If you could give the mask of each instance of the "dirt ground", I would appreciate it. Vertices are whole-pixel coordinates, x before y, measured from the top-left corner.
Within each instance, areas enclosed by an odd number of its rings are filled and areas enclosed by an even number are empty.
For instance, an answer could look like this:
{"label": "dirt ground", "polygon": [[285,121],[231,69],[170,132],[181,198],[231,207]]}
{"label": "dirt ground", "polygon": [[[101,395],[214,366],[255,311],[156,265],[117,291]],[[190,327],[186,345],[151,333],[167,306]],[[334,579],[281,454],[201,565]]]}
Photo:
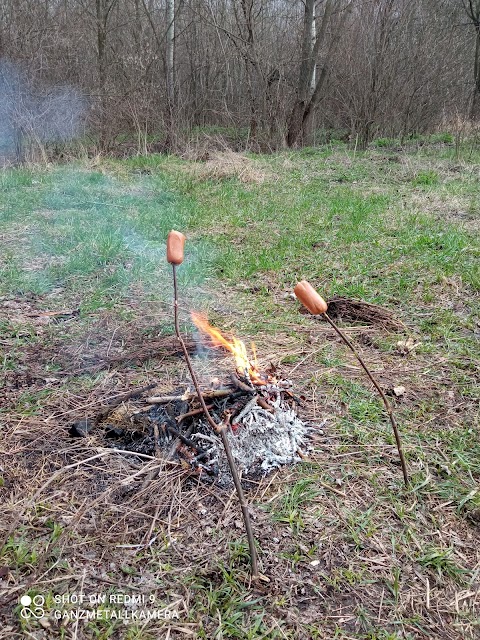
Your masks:
{"label": "dirt ground", "polygon": [[[152,383],[163,393],[189,385],[187,371],[174,337],[146,319],[122,323],[105,311],[82,323],[75,309],[49,315],[41,298],[1,300],[0,308],[5,324],[16,329],[2,338],[2,347],[16,351],[17,366],[7,373],[3,389],[2,502],[0,582],[4,638],[188,638],[335,638],[456,638],[475,637],[479,563],[478,509],[459,515],[456,503],[445,498],[435,478],[448,478],[450,462],[442,452],[423,449],[423,459],[412,459],[412,445],[407,444],[413,481],[405,491],[394,442],[383,432],[365,442],[360,435],[348,438],[332,426],[347,413],[347,405],[319,381],[312,356],[326,340],[334,353],[342,346],[326,324],[292,335],[256,336],[261,366],[273,359],[283,375],[295,379],[296,392],[305,398],[299,414],[316,427],[315,450],[307,461],[249,484],[248,495],[264,580],[253,584],[249,580],[248,554],[235,493],[204,484],[179,464],[123,454],[107,447],[100,428],[85,438],[71,438],[68,430],[74,421],[97,415],[118,395]],[[409,393],[391,402],[418,407],[443,393],[449,409],[438,419],[452,427],[472,410],[448,391],[448,372],[415,356],[414,342],[386,357],[375,346],[385,336],[385,326],[344,324],[386,389],[392,389],[400,379]],[[79,605],[67,599],[83,593],[90,611],[96,594],[141,596],[163,613],[161,619],[126,622],[68,619]],[[22,620],[20,596],[39,594],[50,615]],[[330,370],[355,381],[360,374],[357,362],[342,351],[343,362]],[[229,356],[215,356],[212,367],[224,375],[232,366]],[[143,404],[142,399],[132,399],[121,406],[126,415]],[[416,483],[420,468],[428,467],[427,481]],[[442,385],[433,385],[432,376],[439,376]],[[63,618],[56,620],[52,612],[61,610]]]}

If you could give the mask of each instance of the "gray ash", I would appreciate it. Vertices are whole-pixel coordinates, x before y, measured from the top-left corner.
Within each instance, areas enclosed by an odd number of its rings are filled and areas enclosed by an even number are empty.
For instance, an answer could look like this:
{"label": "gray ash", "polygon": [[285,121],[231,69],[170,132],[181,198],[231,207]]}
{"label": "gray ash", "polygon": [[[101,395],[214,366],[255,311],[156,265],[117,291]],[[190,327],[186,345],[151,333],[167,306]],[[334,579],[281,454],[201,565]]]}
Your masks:
{"label": "gray ash", "polygon": [[[225,397],[204,397],[215,422],[227,424],[227,436],[238,468],[243,478],[252,479],[266,475],[279,466],[299,462],[303,454],[308,452],[311,428],[298,417],[295,406],[298,401],[289,389],[291,385],[287,380],[280,383],[257,386],[249,390],[225,387]],[[224,450],[219,435],[213,432],[203,414],[185,415],[196,410],[200,406],[194,393],[188,394],[163,404],[157,404],[147,411],[143,411],[133,416],[128,427],[120,435],[118,429],[110,430],[111,444],[120,448],[149,455],[158,455],[173,460],[180,460],[203,480],[217,483],[225,487],[233,484]]]}

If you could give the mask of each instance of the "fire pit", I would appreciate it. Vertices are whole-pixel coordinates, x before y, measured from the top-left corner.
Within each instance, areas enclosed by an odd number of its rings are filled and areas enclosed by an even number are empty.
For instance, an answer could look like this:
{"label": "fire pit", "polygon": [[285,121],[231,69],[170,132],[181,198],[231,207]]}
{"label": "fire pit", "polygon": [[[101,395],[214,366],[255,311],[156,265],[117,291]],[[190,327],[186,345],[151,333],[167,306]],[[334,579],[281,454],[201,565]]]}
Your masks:
{"label": "fire pit", "polygon": [[[254,345],[252,359],[248,355],[245,344],[234,337],[228,337],[208,323],[206,318],[198,314],[192,314],[193,321],[211,348],[231,351],[235,358],[236,370],[226,383],[202,390],[202,395],[210,414],[216,422],[228,425],[226,433],[236,465],[244,478],[258,478],[285,464],[297,463],[308,452],[311,428],[298,417],[296,409],[301,401],[293,394],[291,381],[277,379],[274,370],[260,372],[257,365]],[[196,391],[189,388],[184,391],[164,396],[151,396],[146,399],[150,407],[140,409],[130,417],[128,427],[107,426],[106,436],[114,439],[113,445],[125,450],[180,461],[184,467],[204,481],[226,487],[231,485],[233,480],[221,438],[211,428],[199,403]]]}

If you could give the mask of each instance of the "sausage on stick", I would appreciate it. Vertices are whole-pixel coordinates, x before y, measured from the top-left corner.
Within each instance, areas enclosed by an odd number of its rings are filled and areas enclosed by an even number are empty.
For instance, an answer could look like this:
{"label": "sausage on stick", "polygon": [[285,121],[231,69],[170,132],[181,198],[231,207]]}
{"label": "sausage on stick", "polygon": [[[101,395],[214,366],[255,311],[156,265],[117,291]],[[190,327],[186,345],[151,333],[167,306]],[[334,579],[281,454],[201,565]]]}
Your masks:
{"label": "sausage on stick", "polygon": [[401,464],[405,486],[409,484],[407,469],[402,447],[400,436],[392,408],[385,394],[352,343],[333,321],[329,316],[327,312],[328,306],[324,299],[318,294],[312,285],[308,281],[304,280],[298,283],[294,288],[294,292],[296,296],[305,307],[314,315],[323,315],[327,321],[354,354],[358,361],[377,390],[383,402],[389,417],[395,437],[396,442]]}
{"label": "sausage on stick", "polygon": [[180,331],[178,312],[178,292],[176,268],[184,261],[184,246],[186,238],[182,233],[172,230],[167,236],[167,261],[172,264],[174,295],[174,314],[175,332],[185,356],[186,361],[201,407],[210,426],[221,438],[241,508],[250,552],[251,574],[254,579],[259,579],[258,561],[253,532],[248,507],[226,432],[226,423],[216,424],[207,407],[202,393],[190,358]]}
{"label": "sausage on stick", "polygon": [[186,238],[184,234],[174,230],[169,232],[167,239],[167,260],[170,264],[177,265],[182,264],[184,257],[184,246]]}

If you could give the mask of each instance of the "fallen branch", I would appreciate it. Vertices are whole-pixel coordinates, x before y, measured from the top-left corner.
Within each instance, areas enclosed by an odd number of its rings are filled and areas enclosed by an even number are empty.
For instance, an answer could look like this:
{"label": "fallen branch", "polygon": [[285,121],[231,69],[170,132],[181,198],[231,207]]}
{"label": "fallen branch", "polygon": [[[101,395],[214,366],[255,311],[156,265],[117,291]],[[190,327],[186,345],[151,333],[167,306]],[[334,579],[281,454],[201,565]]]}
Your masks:
{"label": "fallen branch", "polygon": [[174,427],[167,424],[165,426],[166,430],[167,430],[188,446],[194,449],[199,453],[203,454],[205,452],[195,444],[192,440],[185,436]]}
{"label": "fallen branch", "polygon": [[235,373],[231,373],[230,376],[232,382],[237,389],[250,393],[255,393],[255,389],[251,386],[247,385],[247,384],[242,382]]}
{"label": "fallen branch", "polygon": [[[190,411],[180,415],[175,418],[176,422],[179,423],[185,419],[189,417],[195,416],[203,413],[204,411],[202,407]],[[207,405],[207,409],[209,409],[213,408],[213,405]]]}
{"label": "fallen branch", "polygon": [[99,422],[109,415],[111,411],[123,403],[131,399],[136,398],[140,396],[144,393],[152,389],[156,386],[156,383],[152,383],[152,384],[127,392],[116,397],[110,401],[106,409],[96,414],[95,418],[94,418],[97,423]]}
{"label": "fallen branch", "polygon": [[[176,395],[154,396],[147,397],[145,400],[148,404],[165,404],[178,401],[189,401],[199,397],[197,393],[185,393],[182,395]],[[227,397],[235,393],[235,389],[218,389],[214,390],[210,390],[199,393],[204,398],[208,399],[215,398],[222,398]]]}
{"label": "fallen branch", "polygon": [[91,418],[84,418],[72,424],[69,429],[69,433],[74,437],[85,437],[107,417],[116,408],[124,402],[137,397],[150,390],[156,386],[156,383],[121,394],[111,399],[106,408],[99,412]]}

